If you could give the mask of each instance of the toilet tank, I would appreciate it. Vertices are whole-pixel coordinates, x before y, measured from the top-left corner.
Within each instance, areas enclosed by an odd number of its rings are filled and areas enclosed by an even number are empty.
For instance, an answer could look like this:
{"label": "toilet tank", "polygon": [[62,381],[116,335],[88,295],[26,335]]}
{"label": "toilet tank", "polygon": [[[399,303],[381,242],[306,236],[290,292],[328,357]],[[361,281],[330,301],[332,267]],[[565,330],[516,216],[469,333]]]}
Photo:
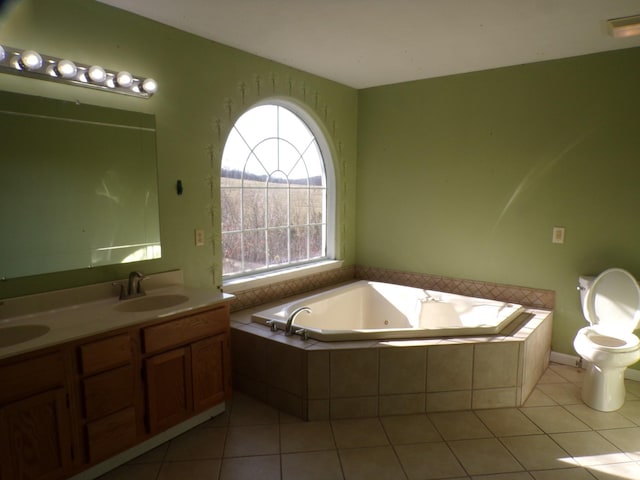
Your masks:
{"label": "toilet tank", "polygon": [[583,313],[583,316],[587,317],[585,305],[586,293],[593,283],[596,277],[594,276],[579,276],[578,284],[577,288],[580,294],[580,302]]}

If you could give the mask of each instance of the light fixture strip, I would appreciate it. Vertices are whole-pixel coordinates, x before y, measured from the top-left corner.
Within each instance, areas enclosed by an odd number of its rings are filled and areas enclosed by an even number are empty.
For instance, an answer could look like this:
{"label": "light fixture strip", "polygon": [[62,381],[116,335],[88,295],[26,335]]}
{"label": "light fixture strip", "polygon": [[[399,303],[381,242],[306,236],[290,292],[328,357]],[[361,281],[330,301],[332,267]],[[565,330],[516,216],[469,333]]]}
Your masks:
{"label": "light fixture strip", "polygon": [[25,50],[0,44],[0,72],[80,86],[133,96],[141,98],[149,98],[157,91],[157,83],[151,78],[144,78],[133,75],[128,72],[108,70],[97,65],[88,65],[39,53],[32,50]]}
{"label": "light fixture strip", "polygon": [[625,38],[640,35],[640,15],[631,16],[612,19],[607,20],[608,31],[610,35],[616,38]]}

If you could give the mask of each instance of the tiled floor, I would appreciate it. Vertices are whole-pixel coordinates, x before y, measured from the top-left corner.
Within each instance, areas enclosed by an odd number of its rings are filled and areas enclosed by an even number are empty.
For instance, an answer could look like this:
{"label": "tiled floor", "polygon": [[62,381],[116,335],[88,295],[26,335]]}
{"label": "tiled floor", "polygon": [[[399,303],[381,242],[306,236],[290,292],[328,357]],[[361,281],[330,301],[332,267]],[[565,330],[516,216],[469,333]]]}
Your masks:
{"label": "tiled floor", "polygon": [[627,401],[620,411],[607,413],[597,412],[585,406],[580,399],[581,370],[561,365],[551,365],[540,381],[524,407],[344,420],[303,422],[240,393],[235,395],[230,411],[163,445],[104,476],[101,480],[161,480],[186,479],[227,480],[246,479],[250,480],[415,479],[476,479],[525,480],[640,479],[640,382],[627,382]]}

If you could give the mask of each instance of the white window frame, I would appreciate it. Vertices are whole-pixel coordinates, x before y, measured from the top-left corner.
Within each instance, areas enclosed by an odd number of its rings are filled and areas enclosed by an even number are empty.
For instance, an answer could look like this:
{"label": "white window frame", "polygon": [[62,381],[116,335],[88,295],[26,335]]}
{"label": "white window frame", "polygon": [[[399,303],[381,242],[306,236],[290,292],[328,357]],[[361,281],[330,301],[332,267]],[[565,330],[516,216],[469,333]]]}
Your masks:
{"label": "white window frame", "polygon": [[342,267],[342,261],[335,259],[336,253],[336,189],[336,178],[332,152],[325,133],[316,118],[298,104],[290,100],[276,97],[270,97],[248,107],[243,114],[254,108],[266,105],[273,105],[285,108],[300,118],[313,135],[320,150],[325,170],[326,194],[326,252],[324,257],[292,265],[279,266],[257,272],[248,272],[223,276],[223,287],[225,291],[232,293],[267,285],[276,281],[289,280]]}

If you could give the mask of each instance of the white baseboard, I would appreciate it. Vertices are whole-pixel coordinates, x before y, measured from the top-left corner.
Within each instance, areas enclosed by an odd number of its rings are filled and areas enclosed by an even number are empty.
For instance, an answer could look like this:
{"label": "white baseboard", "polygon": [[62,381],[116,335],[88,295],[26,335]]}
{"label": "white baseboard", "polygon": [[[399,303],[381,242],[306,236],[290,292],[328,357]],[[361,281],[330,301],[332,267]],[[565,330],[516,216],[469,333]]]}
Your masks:
{"label": "white baseboard", "polygon": [[[566,354],[552,351],[550,355],[550,361],[554,363],[565,365],[574,366],[578,366],[581,360],[579,356]],[[625,378],[636,381],[640,381],[640,370],[633,369],[628,367],[625,371]],[[587,362],[582,361],[583,366]]]}
{"label": "white baseboard", "polygon": [[574,366],[578,366],[581,360],[579,356],[572,355],[551,351],[550,356],[550,361],[554,363],[565,365]]}
{"label": "white baseboard", "polygon": [[140,444],[137,445],[74,476],[70,480],[92,480],[139,456],[169,440],[222,413],[225,411],[225,403],[222,403],[199,414],[184,422],[172,427]]}

